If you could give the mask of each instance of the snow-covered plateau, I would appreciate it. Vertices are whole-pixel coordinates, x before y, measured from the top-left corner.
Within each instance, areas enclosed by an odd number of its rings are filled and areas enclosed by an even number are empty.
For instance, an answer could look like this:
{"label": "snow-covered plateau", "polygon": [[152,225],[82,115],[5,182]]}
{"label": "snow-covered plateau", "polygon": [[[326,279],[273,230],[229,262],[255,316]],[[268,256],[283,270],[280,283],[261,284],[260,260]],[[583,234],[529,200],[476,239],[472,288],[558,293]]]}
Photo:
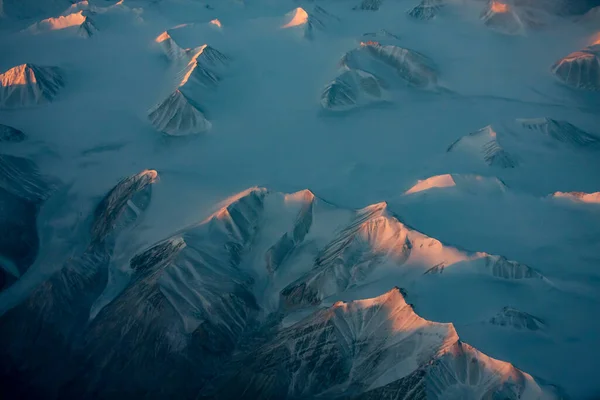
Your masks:
{"label": "snow-covered plateau", "polygon": [[600,313],[600,0],[71,0],[0,0],[0,399],[7,399],[426,400],[493,400],[600,399]]}

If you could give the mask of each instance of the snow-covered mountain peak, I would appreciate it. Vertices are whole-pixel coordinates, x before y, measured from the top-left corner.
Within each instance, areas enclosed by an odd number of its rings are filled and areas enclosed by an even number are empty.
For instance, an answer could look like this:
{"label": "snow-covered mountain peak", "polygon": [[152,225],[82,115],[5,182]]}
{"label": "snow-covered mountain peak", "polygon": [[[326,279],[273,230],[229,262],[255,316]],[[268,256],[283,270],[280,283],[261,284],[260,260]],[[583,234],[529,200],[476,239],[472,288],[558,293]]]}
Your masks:
{"label": "snow-covered mountain peak", "polygon": [[97,207],[95,211],[93,224],[91,230],[93,243],[99,243],[103,241],[116,229],[124,227],[130,224],[137,219],[148,206],[151,195],[151,185],[157,182],[158,178],[158,173],[154,170],[145,170],[137,174],[122,180],[107,194]]}
{"label": "snow-covered mountain peak", "polygon": [[456,184],[451,174],[444,174],[431,177],[424,180],[419,180],[416,185],[415,185],[405,192],[405,194],[408,194],[420,192],[433,188],[451,187],[456,185]]}
{"label": "snow-covered mountain peak", "polygon": [[497,137],[497,133],[491,125],[488,126],[460,138],[448,147],[447,152],[465,151],[465,153],[472,154],[481,159],[490,166],[502,168],[515,168],[519,164],[516,158],[505,150],[503,148],[498,141]]}
{"label": "snow-covered mountain peak", "polygon": [[481,18],[484,24],[485,25],[499,32],[512,35],[519,34],[523,34],[525,30],[525,26],[521,18],[514,7],[506,3],[495,0],[489,2],[487,10],[482,14]]}
{"label": "snow-covered mountain peak", "polygon": [[205,44],[193,49],[187,50],[187,53],[190,55],[188,65],[182,70],[179,87],[183,87],[191,81],[198,83],[206,87],[214,87],[221,81],[223,72],[230,62],[230,58],[214,48]]}
{"label": "snow-covered mountain peak", "polygon": [[286,21],[282,26],[282,28],[289,28],[307,24],[309,21],[309,15],[303,8],[299,7],[287,13],[285,17]]}
{"label": "snow-covered mountain peak", "polygon": [[60,30],[68,28],[75,26],[80,26],[86,21],[86,17],[83,10],[80,10],[67,15],[63,15],[56,17],[48,18],[34,24],[27,28],[27,32],[31,33],[36,34],[42,33],[48,31]]}
{"label": "snow-covered mountain peak", "polygon": [[312,8],[307,9],[299,7],[289,12],[285,16],[281,29],[299,29],[305,39],[314,39],[315,31],[318,30],[324,30],[332,23],[340,20],[337,17],[331,14],[323,8],[315,4]]}
{"label": "snow-covered mountain peak", "polygon": [[444,174],[430,177],[426,179],[420,180],[403,194],[407,195],[424,192],[434,189],[450,188],[455,187],[459,190],[463,191],[472,192],[486,191],[493,192],[504,192],[507,188],[502,181],[495,177],[487,177],[471,174]]}
{"label": "snow-covered mountain peak", "polygon": [[310,203],[314,201],[316,197],[313,192],[308,189],[303,190],[289,194],[285,194],[284,197],[286,203],[295,203],[306,204]]}
{"label": "snow-covered mountain peak", "polygon": [[423,89],[429,89],[434,88],[437,84],[438,73],[437,67],[433,61],[419,52],[394,45],[382,44],[375,40],[363,42],[358,48],[345,54],[341,60],[340,64],[352,70],[361,70],[372,74],[380,79],[384,80],[388,85],[392,85],[396,81],[400,81],[407,85]]}
{"label": "snow-covered mountain peak", "polygon": [[577,202],[587,203],[600,204],[600,192],[589,193],[581,192],[555,192],[552,196],[556,198],[563,198],[571,200]]}
{"label": "snow-covered mountain peak", "polygon": [[160,132],[173,136],[183,136],[202,133],[208,131],[212,126],[211,122],[207,119],[202,109],[193,102],[184,94],[178,89],[164,100],[149,110],[148,117],[153,126]]}
{"label": "snow-covered mountain peak", "polygon": [[572,53],[557,61],[551,68],[552,73],[560,82],[577,89],[596,91],[600,91],[600,44],[594,44],[586,48]]}
{"label": "snow-covered mountain peak", "polygon": [[41,66],[33,64],[23,64],[12,68],[0,75],[0,107],[10,108],[30,106],[52,101],[64,85],[62,71],[57,67],[45,66]]}

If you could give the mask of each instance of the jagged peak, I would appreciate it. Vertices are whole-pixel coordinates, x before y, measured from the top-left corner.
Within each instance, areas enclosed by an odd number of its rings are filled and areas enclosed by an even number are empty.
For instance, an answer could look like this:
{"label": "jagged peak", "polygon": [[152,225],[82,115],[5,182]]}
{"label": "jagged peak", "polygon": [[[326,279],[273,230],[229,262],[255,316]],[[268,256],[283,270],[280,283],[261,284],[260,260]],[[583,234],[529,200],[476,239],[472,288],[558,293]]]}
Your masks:
{"label": "jagged peak", "polygon": [[222,29],[222,24],[220,20],[216,18],[210,21],[209,20],[209,24],[217,28]]}
{"label": "jagged peak", "polygon": [[550,283],[540,272],[529,266],[516,261],[510,260],[503,256],[499,255],[493,255],[485,253],[477,253],[477,256],[482,257],[485,262],[485,266],[491,275],[503,279],[542,279],[545,283]]}
{"label": "jagged peak", "polygon": [[589,203],[600,204],[600,192],[587,193],[583,192],[559,192],[552,193],[552,197],[557,198],[563,198],[571,200],[578,202]]}
{"label": "jagged peak", "polygon": [[245,197],[254,195],[263,196],[270,192],[265,188],[254,186],[256,187],[251,187],[228,197],[217,204],[217,211],[216,211],[210,215],[204,220],[200,223],[202,224],[206,223],[214,219],[221,219],[229,215],[228,208],[233,205],[241,199]]}
{"label": "jagged peak", "polygon": [[141,193],[158,181],[158,174],[156,170],[148,169],[122,180],[110,190],[97,206],[94,215],[94,220],[91,229],[93,242],[96,243],[103,241],[117,226],[122,215],[127,209],[131,210],[132,219],[137,219],[149,204],[150,193],[148,196],[141,196],[137,205],[133,200],[139,192]]}

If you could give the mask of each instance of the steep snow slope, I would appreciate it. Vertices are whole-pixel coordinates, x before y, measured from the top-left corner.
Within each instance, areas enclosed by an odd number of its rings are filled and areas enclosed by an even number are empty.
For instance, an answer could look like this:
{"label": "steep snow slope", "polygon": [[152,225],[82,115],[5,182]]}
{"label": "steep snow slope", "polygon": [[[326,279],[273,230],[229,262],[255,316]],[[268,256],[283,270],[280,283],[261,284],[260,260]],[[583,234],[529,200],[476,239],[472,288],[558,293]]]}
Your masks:
{"label": "steep snow slope", "polygon": [[149,118],[153,126],[160,132],[173,136],[183,136],[205,132],[211,129],[212,124],[207,118],[203,109],[193,98],[203,95],[201,90],[199,94],[198,88],[214,88],[221,82],[223,74],[230,62],[230,58],[217,50],[207,45],[203,45],[197,48],[184,50],[177,45],[166,31],[156,39],[169,59],[185,65],[180,73],[178,88],[164,100],[149,110]]}
{"label": "steep snow slope", "polygon": [[543,388],[529,375],[504,362],[492,359],[458,340],[458,336],[452,324],[434,323],[419,317],[405,300],[400,289],[396,288],[378,297],[350,302],[338,302],[279,332],[270,343],[263,345],[251,353],[246,363],[247,367],[234,375],[213,398],[320,398],[429,398],[439,399],[500,397],[508,399],[521,399],[554,398],[552,391]]}
{"label": "steep snow slope", "polygon": [[[600,163],[594,142],[599,124],[597,92],[557,84],[550,67],[557,59],[591,44],[598,27],[554,10],[554,1],[506,0],[524,17],[526,35],[499,35],[480,20],[487,1],[448,1],[429,22],[411,18],[405,12],[419,4],[414,0],[371,2],[378,10],[354,10],[360,0],[316,2],[333,17],[307,41],[302,26],[282,29],[284,14],[301,6],[310,16],[316,3],[287,0],[219,1],[127,0],[113,8],[114,1],[97,0],[68,9],[69,4],[24,21],[8,16],[0,21],[0,70],[27,63],[60,67],[67,83],[50,105],[2,110],[0,123],[23,130],[28,138],[20,143],[1,142],[2,155],[31,160],[44,175],[60,178],[57,190],[37,208],[12,200],[8,221],[22,224],[23,238],[38,236],[38,256],[16,265],[21,277],[5,272],[9,280],[0,293],[2,355],[0,398],[59,398],[112,397],[124,390],[147,398],[208,398],[218,382],[216,374],[228,377],[247,368],[249,352],[272,344],[278,333],[337,301],[349,302],[380,297],[395,285],[402,287],[417,314],[436,323],[452,323],[461,339],[483,353],[530,373],[535,381],[557,384],[572,398],[595,398],[600,390],[595,374],[600,351],[598,340],[600,217],[596,204],[549,197],[550,193],[598,193]],[[160,173],[160,183],[153,186],[152,201],[131,229],[120,229],[109,252],[87,253],[93,209],[118,180],[150,166]],[[323,86],[340,75],[339,59],[362,41],[414,51],[435,61],[434,75],[425,73],[429,91],[408,83],[396,67],[410,69],[419,59],[396,63],[361,47],[347,77],[356,85],[325,97],[343,113],[322,112]],[[148,119],[148,110],[178,90],[210,121],[212,134],[174,138],[158,134]],[[221,78],[217,86],[191,78],[179,89],[188,66],[189,58],[165,62],[155,38],[166,31],[181,50],[193,49],[205,43],[233,61],[211,71]],[[519,160],[517,168],[494,168],[485,163],[481,148],[444,151],[453,140],[490,125],[502,150]],[[89,14],[99,30],[92,40],[80,40],[66,30],[35,35],[17,33],[42,19],[83,11]],[[328,297],[287,307],[281,291],[305,282]],[[54,302],[32,301],[32,293],[50,282],[63,293],[58,272],[64,265],[72,292]],[[235,198],[219,205],[221,199],[255,185],[267,186],[262,211],[250,197],[235,207]],[[354,236],[350,228],[359,210],[384,202],[389,204],[384,211],[365,222]],[[363,398],[403,396],[403,381],[363,391]],[[308,282],[324,249],[340,255],[320,279]],[[418,232],[438,245],[414,245],[406,262],[401,263],[405,241],[396,242],[394,234],[420,244]],[[446,383],[466,381],[454,372],[425,396],[447,398]],[[43,304],[47,323],[24,310],[31,304]],[[345,228],[352,239],[338,254],[333,246]],[[527,314],[544,322],[544,329],[527,330]],[[433,177],[449,175],[456,186],[438,187]],[[354,93],[358,107],[345,108],[345,96]],[[422,179],[430,188],[406,195]],[[505,308],[504,325],[489,322]],[[230,207],[231,218],[215,218],[223,207]],[[246,221],[258,224],[254,234],[248,234]],[[482,393],[473,387],[464,389],[477,398]],[[16,263],[12,253],[1,269]],[[440,365],[457,372],[455,362]],[[455,397],[465,399],[460,384]],[[307,187],[312,191],[283,195]],[[399,252],[385,250],[395,242]]]}
{"label": "steep snow slope", "polygon": [[574,52],[559,60],[552,66],[552,72],[557,78],[565,84],[575,88],[580,89],[596,91],[600,90],[600,44],[596,44],[579,51]]}
{"label": "steep snow slope", "polygon": [[314,39],[317,31],[327,30],[330,24],[334,24],[339,21],[339,19],[325,10],[325,9],[317,5],[316,5],[307,11],[299,7],[287,13],[284,18],[284,22],[281,27],[283,29],[294,29],[299,30],[304,38],[309,39]]}
{"label": "steep snow slope", "polygon": [[62,72],[58,67],[41,66],[30,64],[23,64],[12,68],[0,75],[0,107],[6,108],[25,107],[52,101],[64,84]]}
{"label": "steep snow slope", "polygon": [[[345,66],[350,69],[362,70],[378,76],[387,81],[387,85],[393,85],[395,81],[399,80],[404,81],[407,85],[422,88],[430,88],[435,86],[437,82],[437,68],[431,59],[415,51],[391,45],[381,45],[377,42],[370,41],[362,43],[360,47],[345,54],[341,61],[341,65]],[[393,75],[389,72],[393,71]]]}
{"label": "steep snow slope", "polygon": [[497,139],[497,134],[490,125],[459,139],[448,147],[447,152],[451,152],[462,151],[481,159],[490,166],[502,168],[514,168],[518,166],[518,162],[516,158],[502,148]]}
{"label": "steep snow slope", "polygon": [[176,90],[173,94],[149,111],[149,118],[154,127],[159,131],[172,136],[183,136],[191,134],[196,134],[208,131],[211,127],[211,123],[206,118],[203,112],[197,106],[193,105],[190,101],[180,90]]}

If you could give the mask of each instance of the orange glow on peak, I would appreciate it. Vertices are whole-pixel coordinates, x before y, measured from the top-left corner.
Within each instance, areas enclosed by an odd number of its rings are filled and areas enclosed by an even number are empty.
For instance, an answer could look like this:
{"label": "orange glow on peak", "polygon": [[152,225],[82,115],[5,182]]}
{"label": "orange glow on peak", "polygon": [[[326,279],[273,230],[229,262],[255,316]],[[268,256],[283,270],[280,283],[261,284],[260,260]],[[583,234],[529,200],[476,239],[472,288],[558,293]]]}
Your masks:
{"label": "orange glow on peak", "polygon": [[509,7],[508,4],[503,3],[496,1],[492,1],[491,8],[492,11],[496,13],[505,13],[509,11]]}
{"label": "orange glow on peak", "polygon": [[155,42],[160,43],[161,43],[166,40],[171,39],[171,38],[168,32],[166,31],[162,33],[155,39]]}
{"label": "orange glow on peak", "polygon": [[282,28],[289,28],[297,26],[306,24],[308,22],[309,16],[307,12],[303,9],[299,7],[294,10],[285,16],[290,18],[289,22],[282,26]]}
{"label": "orange glow on peak", "polygon": [[600,32],[599,32],[592,37],[592,41],[591,45],[596,45],[600,44]]}
{"label": "orange glow on peak", "polygon": [[141,177],[142,176],[149,178],[149,183],[153,183],[157,181],[158,177],[158,174],[156,170],[145,170],[140,173]]}
{"label": "orange glow on peak", "polygon": [[360,42],[360,45],[363,46],[376,46],[380,45],[380,43],[376,41],[372,41],[370,40],[366,42]]}
{"label": "orange glow on peak", "polygon": [[218,28],[222,28],[222,26],[221,22],[217,19],[214,19],[210,21],[210,24],[217,26]]}

